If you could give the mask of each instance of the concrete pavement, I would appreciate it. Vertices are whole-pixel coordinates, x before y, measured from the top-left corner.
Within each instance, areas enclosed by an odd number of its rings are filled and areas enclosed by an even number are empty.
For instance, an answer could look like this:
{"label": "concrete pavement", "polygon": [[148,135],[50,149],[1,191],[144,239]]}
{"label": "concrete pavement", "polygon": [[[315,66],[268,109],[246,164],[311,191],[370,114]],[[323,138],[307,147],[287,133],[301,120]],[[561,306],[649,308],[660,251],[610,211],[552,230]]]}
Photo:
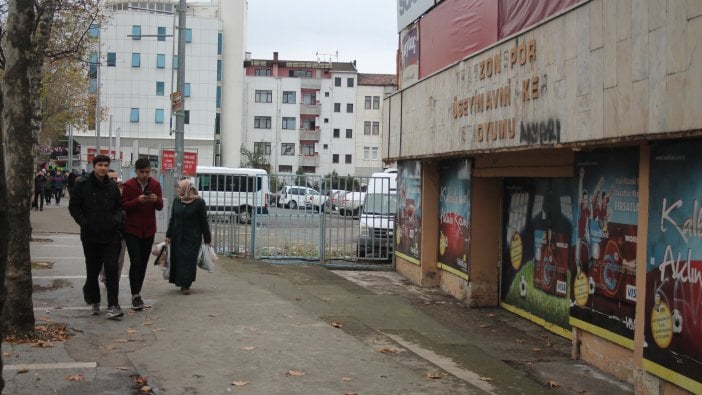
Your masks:
{"label": "concrete pavement", "polygon": [[142,312],[129,311],[128,262],[120,284],[120,300],[127,315],[118,322],[90,315],[81,293],[85,270],[77,227],[64,207],[46,206],[43,212],[32,212],[32,259],[36,262],[52,262],[52,269],[33,269],[35,315],[38,324],[65,323],[73,335],[65,342],[53,342],[52,347],[4,344],[6,394],[138,394],[135,377],[148,376],[148,384],[154,394],[216,394],[237,393],[260,394],[414,394],[523,393],[588,394],[633,393],[632,388],[581,362],[570,360],[570,342],[501,309],[471,310],[435,289],[420,289],[393,272],[330,271],[317,265],[274,265],[251,260],[221,258],[214,273],[199,271],[191,296],[182,295],[177,288],[161,278],[161,270],[150,266],[142,295],[149,308]]}

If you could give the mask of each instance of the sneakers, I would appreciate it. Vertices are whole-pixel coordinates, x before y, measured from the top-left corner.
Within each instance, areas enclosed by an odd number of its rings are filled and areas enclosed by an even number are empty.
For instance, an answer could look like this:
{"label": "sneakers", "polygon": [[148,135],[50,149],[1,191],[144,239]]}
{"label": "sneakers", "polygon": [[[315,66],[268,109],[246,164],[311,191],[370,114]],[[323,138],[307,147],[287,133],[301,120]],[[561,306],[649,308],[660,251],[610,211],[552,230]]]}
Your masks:
{"label": "sneakers", "polygon": [[120,307],[121,306],[109,306],[107,311],[106,316],[109,319],[113,319],[117,318],[125,316],[124,315],[124,314]]}
{"label": "sneakers", "polygon": [[132,297],[132,310],[139,311],[143,310],[144,308],[144,303],[140,295],[136,295]]}
{"label": "sneakers", "polygon": [[100,305],[99,303],[95,303],[91,305],[91,315],[99,315],[100,313]]}

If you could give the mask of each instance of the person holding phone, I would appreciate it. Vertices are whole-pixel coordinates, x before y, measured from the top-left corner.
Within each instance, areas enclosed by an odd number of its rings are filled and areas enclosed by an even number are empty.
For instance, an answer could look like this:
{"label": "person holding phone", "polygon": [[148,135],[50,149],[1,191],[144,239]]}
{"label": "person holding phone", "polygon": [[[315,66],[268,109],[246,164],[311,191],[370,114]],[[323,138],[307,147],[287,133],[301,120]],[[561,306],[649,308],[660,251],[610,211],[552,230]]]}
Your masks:
{"label": "person holding phone", "polygon": [[150,177],[151,169],[151,162],[145,158],[139,158],[135,164],[135,170],[136,176],[123,183],[122,194],[122,206],[126,213],[126,219],[123,232],[130,261],[129,278],[132,297],[132,310],[139,311],[144,309],[144,303],[140,294],[141,292],[156,231],[156,210],[162,210],[163,206],[162,190],[159,182]]}

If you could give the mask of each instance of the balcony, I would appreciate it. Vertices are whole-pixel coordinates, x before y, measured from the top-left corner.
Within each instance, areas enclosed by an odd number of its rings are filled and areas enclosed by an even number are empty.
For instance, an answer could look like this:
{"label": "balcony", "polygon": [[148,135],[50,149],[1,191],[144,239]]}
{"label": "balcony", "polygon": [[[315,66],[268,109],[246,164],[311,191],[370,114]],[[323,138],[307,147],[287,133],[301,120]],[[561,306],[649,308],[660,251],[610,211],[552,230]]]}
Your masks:
{"label": "balcony", "polygon": [[300,78],[300,85],[302,89],[314,89],[318,90],[321,89],[321,79],[317,78]]}
{"label": "balcony", "polygon": [[315,154],[311,156],[301,155],[300,160],[300,166],[311,166],[318,167],[320,161],[319,156]]}
{"label": "balcony", "polygon": [[320,115],[320,110],[321,106],[319,103],[315,104],[310,104],[300,103],[300,114]]}
{"label": "balcony", "polygon": [[319,128],[317,128],[313,130],[307,130],[301,127],[299,135],[299,140],[302,141],[318,141],[320,140],[321,132]]}

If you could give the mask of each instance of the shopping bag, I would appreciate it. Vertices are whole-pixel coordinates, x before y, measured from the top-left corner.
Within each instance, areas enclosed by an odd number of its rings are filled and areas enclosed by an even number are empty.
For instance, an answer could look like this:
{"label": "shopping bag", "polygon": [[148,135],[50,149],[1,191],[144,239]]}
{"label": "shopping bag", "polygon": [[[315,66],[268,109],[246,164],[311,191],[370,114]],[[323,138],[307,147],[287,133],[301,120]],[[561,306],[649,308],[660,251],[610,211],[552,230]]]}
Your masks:
{"label": "shopping bag", "polygon": [[200,250],[198,257],[197,264],[198,267],[211,273],[214,269],[214,261],[212,257],[212,253],[210,251],[211,247],[203,243]]}
{"label": "shopping bag", "polygon": [[170,245],[166,245],[164,248],[164,253],[162,254],[164,262],[165,262],[164,266],[162,267],[163,273],[162,272],[164,281],[165,280],[169,280],[170,278],[170,256],[171,258],[170,249]]}
{"label": "shopping bag", "polygon": [[164,247],[166,246],[166,242],[164,241],[165,242],[157,243],[153,244],[151,252],[151,254],[155,256],[159,256],[162,252]]}

